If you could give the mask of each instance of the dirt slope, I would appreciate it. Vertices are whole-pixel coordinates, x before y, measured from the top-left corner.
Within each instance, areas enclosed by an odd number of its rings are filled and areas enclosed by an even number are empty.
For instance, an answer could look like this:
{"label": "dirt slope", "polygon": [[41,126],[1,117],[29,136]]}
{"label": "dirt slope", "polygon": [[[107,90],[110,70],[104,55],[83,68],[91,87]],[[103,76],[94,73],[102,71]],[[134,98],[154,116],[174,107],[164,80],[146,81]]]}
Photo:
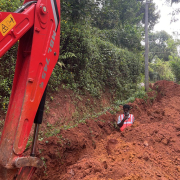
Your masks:
{"label": "dirt slope", "polygon": [[84,123],[73,129],[61,131],[56,137],[48,138],[39,143],[38,150],[38,156],[42,158],[45,163],[44,168],[37,170],[33,180],[39,180],[51,179],[56,180],[76,180],[80,179],[89,180],[164,180],[180,180],[180,134],[180,86],[172,82],[164,81],[159,81],[153,85],[154,91],[149,93],[149,98],[144,100],[136,99],[135,103],[129,104],[133,107],[131,113],[134,113],[136,119],[134,125],[122,132],[120,132],[113,127],[114,119],[116,119],[117,115],[113,115],[108,112],[96,119],[89,119]]}

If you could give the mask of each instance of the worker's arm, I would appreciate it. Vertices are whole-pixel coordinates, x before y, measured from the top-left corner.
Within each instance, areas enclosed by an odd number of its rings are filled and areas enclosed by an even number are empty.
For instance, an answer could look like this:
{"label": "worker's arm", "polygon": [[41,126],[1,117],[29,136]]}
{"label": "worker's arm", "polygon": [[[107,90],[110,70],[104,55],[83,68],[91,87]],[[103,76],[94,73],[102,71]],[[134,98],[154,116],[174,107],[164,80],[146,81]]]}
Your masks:
{"label": "worker's arm", "polygon": [[124,117],[121,121],[121,117],[119,115],[117,125],[121,128],[123,125],[126,119],[127,121],[128,117],[129,116],[124,116]]}
{"label": "worker's arm", "polygon": [[133,118],[133,124],[135,120],[135,119],[134,115]]}

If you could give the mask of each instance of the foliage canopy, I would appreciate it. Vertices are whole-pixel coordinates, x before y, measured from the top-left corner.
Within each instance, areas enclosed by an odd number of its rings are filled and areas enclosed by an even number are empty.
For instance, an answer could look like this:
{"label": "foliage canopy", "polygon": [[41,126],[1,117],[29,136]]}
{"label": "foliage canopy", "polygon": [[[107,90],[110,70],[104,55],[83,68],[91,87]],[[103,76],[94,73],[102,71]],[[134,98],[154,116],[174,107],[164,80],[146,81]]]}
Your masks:
{"label": "foliage canopy", "polygon": [[[59,85],[63,83],[63,87],[67,87],[79,92],[84,93],[88,92],[95,96],[99,96],[106,88],[113,93],[116,98],[125,99],[129,97],[129,95],[136,91],[137,84],[142,79],[143,69],[143,48],[141,44],[144,34],[144,4],[143,0],[130,0],[126,1],[122,0],[100,0],[96,1],[88,0],[78,1],[80,0],[61,0],[61,35],[60,54],[59,59],[50,79],[49,85],[49,89],[54,90],[58,90]],[[2,108],[6,109],[11,88],[14,71],[17,47],[17,43],[13,48],[6,53],[0,60],[0,103]],[[8,1],[2,0],[3,6],[0,7],[2,11],[13,11],[20,5],[20,1],[16,0],[10,0]],[[155,10],[155,5],[152,4],[149,11],[150,23],[150,27],[152,28],[159,18],[159,14]]]}

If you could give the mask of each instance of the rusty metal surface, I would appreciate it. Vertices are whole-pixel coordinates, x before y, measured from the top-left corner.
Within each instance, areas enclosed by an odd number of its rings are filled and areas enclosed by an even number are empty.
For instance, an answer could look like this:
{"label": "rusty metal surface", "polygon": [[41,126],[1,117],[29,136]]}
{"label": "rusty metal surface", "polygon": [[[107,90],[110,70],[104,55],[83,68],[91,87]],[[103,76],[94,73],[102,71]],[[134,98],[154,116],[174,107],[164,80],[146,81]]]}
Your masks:
{"label": "rusty metal surface", "polygon": [[43,161],[40,159],[36,157],[19,157],[21,158],[17,158],[14,163],[14,166],[17,168],[21,168],[26,166],[30,166],[39,168],[43,167]]}

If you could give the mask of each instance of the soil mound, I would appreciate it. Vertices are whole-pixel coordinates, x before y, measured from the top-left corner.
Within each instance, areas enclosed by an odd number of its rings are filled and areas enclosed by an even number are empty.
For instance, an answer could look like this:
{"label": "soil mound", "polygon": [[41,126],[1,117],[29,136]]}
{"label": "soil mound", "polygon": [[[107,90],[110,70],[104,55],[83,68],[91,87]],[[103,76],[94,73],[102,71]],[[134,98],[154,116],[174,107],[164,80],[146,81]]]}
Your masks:
{"label": "soil mound", "polygon": [[135,122],[132,126],[127,128],[121,133],[115,126],[116,119],[118,115],[113,115],[109,112],[95,119],[90,119],[75,128],[61,131],[56,137],[51,137],[39,142],[38,151],[38,155],[44,162],[44,167],[37,170],[33,178],[35,180],[45,180],[49,179],[58,180],[76,180],[80,179],[89,180],[169,180],[180,180],[180,116],[180,85],[167,81],[159,81],[153,85],[153,90],[148,93],[148,98],[140,99],[136,99],[134,103],[129,104],[132,108],[131,112],[135,117]]}

